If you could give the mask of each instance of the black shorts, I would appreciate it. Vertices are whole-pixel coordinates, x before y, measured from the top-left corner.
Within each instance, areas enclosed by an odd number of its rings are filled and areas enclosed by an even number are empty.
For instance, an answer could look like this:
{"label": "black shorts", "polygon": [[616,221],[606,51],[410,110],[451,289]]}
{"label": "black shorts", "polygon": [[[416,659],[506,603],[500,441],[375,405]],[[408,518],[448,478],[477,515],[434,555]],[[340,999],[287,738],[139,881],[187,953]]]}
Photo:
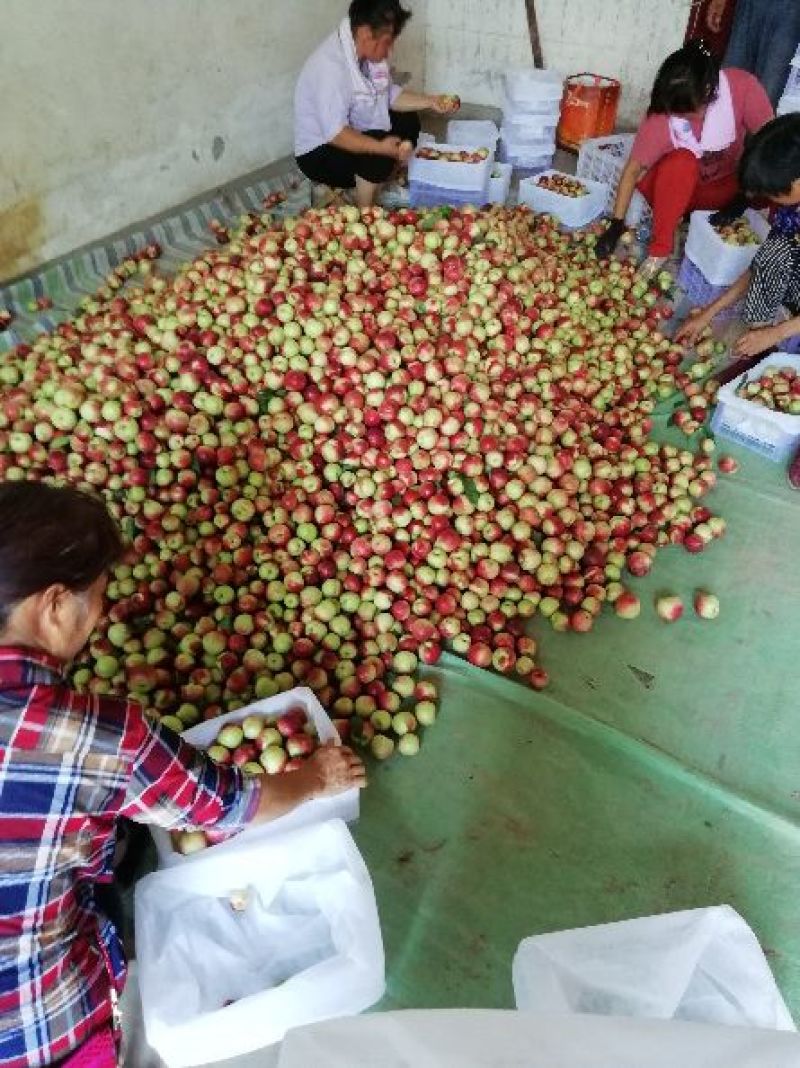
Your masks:
{"label": "black shorts", "polygon": [[[330,144],[326,144],[295,158],[301,170],[311,181],[342,189],[353,189],[357,176],[373,184],[380,184],[389,180],[396,166],[396,160],[386,156],[352,153]],[[391,129],[387,131],[366,131],[365,135],[380,141],[391,135],[416,143],[420,134],[421,124],[417,112],[400,112],[390,111]]]}

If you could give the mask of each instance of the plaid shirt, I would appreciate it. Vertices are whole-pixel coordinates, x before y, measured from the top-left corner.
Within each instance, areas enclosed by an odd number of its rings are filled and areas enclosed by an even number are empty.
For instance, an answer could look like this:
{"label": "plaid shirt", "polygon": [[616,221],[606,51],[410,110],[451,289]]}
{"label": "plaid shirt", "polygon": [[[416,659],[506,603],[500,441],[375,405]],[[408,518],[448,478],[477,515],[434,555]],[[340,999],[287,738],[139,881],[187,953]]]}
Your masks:
{"label": "plaid shirt", "polygon": [[218,767],[167,729],[148,723],[137,704],[124,700],[76,694],[65,681],[62,664],[47,655],[27,649],[0,647],[0,1066],[46,1066],[72,1052],[112,1016],[112,989],[122,989],[126,965],[116,931],[94,905],[93,883],[111,881],[116,819],[122,816],[170,829],[211,825],[232,830],[252,819],[261,789],[257,779],[243,779],[238,769]]}

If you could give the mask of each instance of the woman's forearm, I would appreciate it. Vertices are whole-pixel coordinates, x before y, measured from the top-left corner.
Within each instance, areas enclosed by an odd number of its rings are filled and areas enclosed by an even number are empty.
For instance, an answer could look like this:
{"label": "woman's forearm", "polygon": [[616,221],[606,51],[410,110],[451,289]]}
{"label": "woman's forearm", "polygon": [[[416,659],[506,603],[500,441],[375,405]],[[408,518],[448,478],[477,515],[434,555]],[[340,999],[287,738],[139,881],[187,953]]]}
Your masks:
{"label": "woman's forearm", "polygon": [[781,340],[786,340],[800,334],[800,316],[793,316],[793,317],[776,325],[781,334]]}
{"label": "woman's forearm", "polygon": [[623,170],[618,187],[612,216],[616,219],[624,220],[631,202],[632,197],[638,181],[645,168],[634,160],[629,160]]}
{"label": "woman's forearm", "polygon": [[407,112],[427,110],[431,109],[434,105],[434,100],[430,95],[418,93],[404,89],[394,101],[391,105],[391,110],[399,112]]}
{"label": "woman's forearm", "polygon": [[368,136],[346,125],[331,141],[330,144],[345,151],[358,154],[386,156],[393,158],[397,156],[395,145],[396,139],[389,138],[383,141]]}

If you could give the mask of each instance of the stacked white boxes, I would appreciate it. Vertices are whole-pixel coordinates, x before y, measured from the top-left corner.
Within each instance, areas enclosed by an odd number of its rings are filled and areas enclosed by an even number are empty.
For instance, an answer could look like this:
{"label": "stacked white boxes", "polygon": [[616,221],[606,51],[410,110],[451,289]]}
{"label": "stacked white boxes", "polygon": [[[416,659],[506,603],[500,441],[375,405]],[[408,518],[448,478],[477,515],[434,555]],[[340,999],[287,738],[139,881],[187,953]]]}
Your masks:
{"label": "stacked white boxes", "polygon": [[560,115],[560,107],[563,91],[563,77],[555,71],[546,69],[530,69],[510,72],[505,75],[505,90],[504,117],[498,158],[513,166],[515,170],[537,173],[551,167],[556,147],[556,132]]}

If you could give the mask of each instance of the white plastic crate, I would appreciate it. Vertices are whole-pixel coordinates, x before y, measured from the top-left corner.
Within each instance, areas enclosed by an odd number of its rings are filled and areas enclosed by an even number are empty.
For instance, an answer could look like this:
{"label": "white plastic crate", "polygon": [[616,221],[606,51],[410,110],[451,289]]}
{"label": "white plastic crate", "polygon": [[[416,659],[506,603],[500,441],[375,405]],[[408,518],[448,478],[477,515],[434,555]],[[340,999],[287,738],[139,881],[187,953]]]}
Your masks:
{"label": "white plastic crate", "polygon": [[490,121],[476,120],[451,120],[447,127],[447,142],[452,145],[467,146],[478,145],[488,148],[494,156],[500,135],[496,124]]}
{"label": "white plastic crate", "polygon": [[524,108],[530,105],[550,104],[559,103],[563,93],[563,76],[554,70],[529,68],[507,71],[504,76],[506,95],[513,105]]}
{"label": "white plastic crate", "polygon": [[[712,285],[730,286],[748,269],[758,249],[759,245],[740,246],[726,243],[709,223],[710,212],[692,212],[684,253],[701,271]],[[763,242],[769,231],[769,223],[755,211],[749,210],[744,215]]]}
{"label": "white plastic crate", "polygon": [[[270,822],[248,827],[231,837],[198,853],[185,856],[174,849],[169,831],[154,826],[150,827],[161,866],[168,867],[191,862],[206,855],[211,849],[215,853],[256,839],[261,840],[292,829],[337,818],[352,822],[359,817],[359,791],[354,788],[331,798],[312,799],[300,805],[291,812]],[[224,724],[239,723],[251,714],[276,719],[289,708],[301,704],[306,710],[307,719],[314,724],[320,742],[341,745],[341,740],[330,719],[312,691],[305,687],[299,687],[215,718],[202,722],[182,733],[183,739],[198,749],[209,749]],[[265,786],[269,788],[270,777],[265,775]]]}
{"label": "white plastic crate", "polygon": [[[410,159],[408,172],[410,181],[421,185],[443,187],[449,189],[482,192],[486,187],[493,160],[491,151],[485,160],[473,163],[421,159],[415,155]],[[474,145],[455,145],[443,143],[436,143],[426,146],[443,151],[479,151],[486,146]]]}
{"label": "white plastic crate", "polygon": [[[584,142],[579,149],[576,177],[606,183],[609,190],[604,211],[611,212],[614,206],[617,190],[622,172],[629,158],[635,135],[622,134],[589,139]],[[647,201],[636,189],[626,215],[626,223],[632,227],[652,220],[652,211]]]}
{"label": "white plastic crate", "polygon": [[[585,196],[573,198],[559,194],[541,187],[538,183],[540,176],[524,179],[520,182],[519,195],[519,203],[528,205],[533,211],[554,215],[566,226],[573,228],[581,227],[590,223],[602,213],[607,199],[608,187],[602,183],[581,179],[583,185],[587,186],[588,192]],[[557,175],[570,178],[574,177],[552,169],[542,173],[546,175]]]}
{"label": "white plastic crate", "polygon": [[496,162],[492,169],[487,187],[485,199],[487,204],[503,205],[507,202],[510,191],[513,169],[511,164]]}
{"label": "white plastic crate", "polygon": [[752,381],[758,379],[768,367],[793,367],[800,372],[800,355],[774,351],[743,376],[720,387],[711,427],[713,432],[756,452],[774,462],[783,462],[789,459],[800,444],[800,417],[773,411],[736,395],[736,390],[743,381]]}
{"label": "white plastic crate", "polygon": [[634,139],[633,135],[623,134],[589,139],[582,144],[579,150],[576,174],[577,178],[601,182],[609,185],[609,196],[606,209],[610,210],[613,206],[617,188],[623,170],[628,160]]}

